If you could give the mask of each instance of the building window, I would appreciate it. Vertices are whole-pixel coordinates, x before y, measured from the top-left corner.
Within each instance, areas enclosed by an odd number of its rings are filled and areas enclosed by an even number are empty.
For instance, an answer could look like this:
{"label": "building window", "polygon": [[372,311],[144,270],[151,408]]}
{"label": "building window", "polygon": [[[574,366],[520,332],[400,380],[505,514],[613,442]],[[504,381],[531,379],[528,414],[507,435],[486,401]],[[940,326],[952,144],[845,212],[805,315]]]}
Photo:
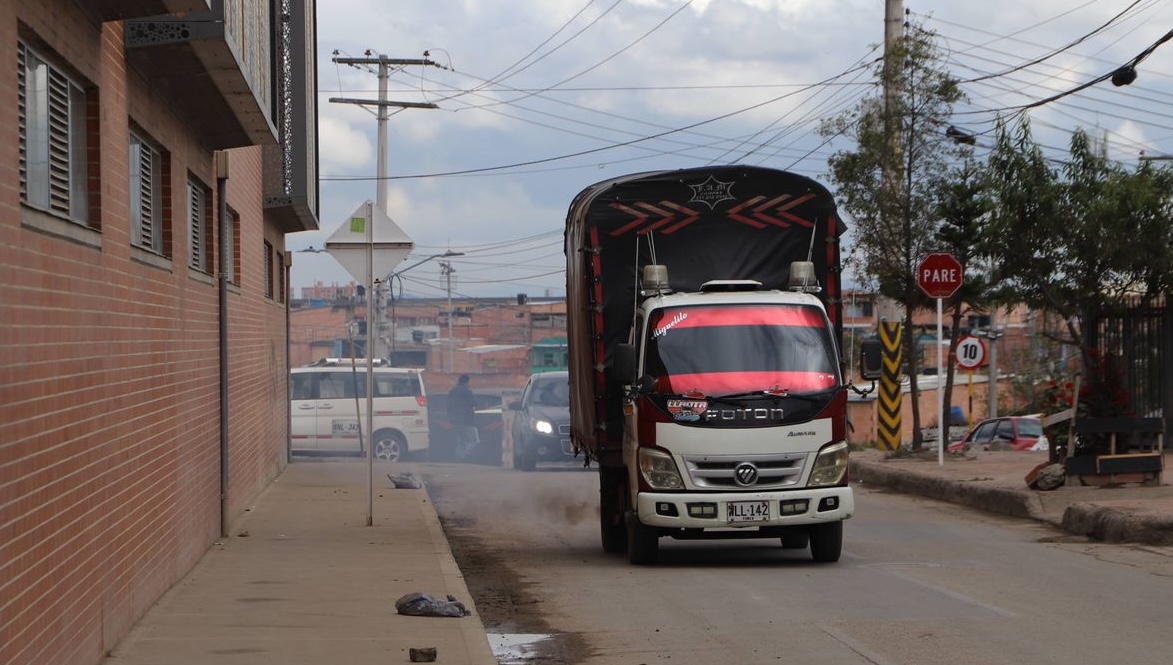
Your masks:
{"label": "building window", "polygon": [[166,191],[167,163],[166,155],[148,140],[132,130],[129,141],[129,188],[130,202],[129,211],[132,233],[132,244],[162,256],[168,256],[166,213],[168,207],[165,200]]}
{"label": "building window", "polygon": [[263,254],[264,296],[268,299],[273,299],[275,278],[274,269],[274,249],[272,244],[267,239],[263,243]]}
{"label": "building window", "polygon": [[189,267],[208,274],[212,272],[213,263],[212,256],[215,244],[212,234],[211,196],[207,187],[193,179],[189,179],[187,185],[188,231],[189,237]]}
{"label": "building window", "polygon": [[870,301],[848,302],[845,306],[845,318],[868,318],[874,315],[874,302]]}
{"label": "building window", "polygon": [[88,198],[87,103],[85,90],[24,43],[18,43],[18,112],[20,192],[22,202],[84,224],[89,221]]}

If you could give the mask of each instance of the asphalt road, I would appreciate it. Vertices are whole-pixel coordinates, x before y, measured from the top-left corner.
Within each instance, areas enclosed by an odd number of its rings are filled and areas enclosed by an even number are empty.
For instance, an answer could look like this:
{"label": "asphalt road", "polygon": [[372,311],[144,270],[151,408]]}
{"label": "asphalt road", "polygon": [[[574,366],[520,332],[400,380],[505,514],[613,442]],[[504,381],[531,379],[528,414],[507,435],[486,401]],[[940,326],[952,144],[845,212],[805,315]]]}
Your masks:
{"label": "asphalt road", "polygon": [[623,555],[604,555],[598,542],[596,473],[575,467],[542,467],[531,473],[491,466],[424,465],[424,479],[478,610],[490,633],[550,635],[518,662],[551,664],[752,663],[955,665],[1038,663],[1160,662],[1168,658],[1169,598],[1173,597],[1173,549],[1099,544],[1068,536],[1039,523],[989,515],[963,507],[856,487],[857,516],[846,524],[843,558],[836,564],[813,564],[807,551],[784,551],[775,540],[713,541],[661,541],[660,563],[653,567],[630,566]]}

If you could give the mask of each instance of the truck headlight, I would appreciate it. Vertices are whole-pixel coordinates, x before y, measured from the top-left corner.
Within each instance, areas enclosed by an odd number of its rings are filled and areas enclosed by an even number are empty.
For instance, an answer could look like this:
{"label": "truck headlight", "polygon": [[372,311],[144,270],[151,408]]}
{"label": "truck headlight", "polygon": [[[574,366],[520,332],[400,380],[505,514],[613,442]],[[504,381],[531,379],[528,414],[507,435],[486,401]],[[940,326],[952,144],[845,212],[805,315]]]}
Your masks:
{"label": "truck headlight", "polygon": [[551,423],[547,421],[535,418],[531,420],[531,428],[540,433],[545,434],[550,434],[554,431]]}
{"label": "truck headlight", "polygon": [[684,485],[675,462],[669,454],[663,451],[649,448],[638,448],[638,462],[641,474],[651,488],[657,490],[668,490],[683,489]]}
{"label": "truck headlight", "polygon": [[813,468],[808,483],[808,487],[820,487],[840,485],[848,469],[848,458],[849,450],[846,440],[823,447],[816,456]]}

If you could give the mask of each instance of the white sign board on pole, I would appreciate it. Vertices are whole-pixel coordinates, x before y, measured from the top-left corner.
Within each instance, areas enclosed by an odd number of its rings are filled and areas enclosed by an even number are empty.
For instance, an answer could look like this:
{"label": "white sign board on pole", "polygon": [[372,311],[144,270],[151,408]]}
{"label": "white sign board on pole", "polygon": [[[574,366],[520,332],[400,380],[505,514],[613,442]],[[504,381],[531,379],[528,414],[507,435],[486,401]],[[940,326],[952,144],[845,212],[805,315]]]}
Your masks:
{"label": "white sign board on pole", "polygon": [[352,213],[329,238],[325,244],[326,251],[338,261],[366,290],[367,333],[366,338],[366,427],[363,439],[368,466],[367,499],[367,526],[373,526],[373,397],[374,387],[373,358],[376,327],[374,291],[376,279],[387,277],[407,256],[413,247],[413,241],[382,210],[376,209],[371,200],[367,200]]}
{"label": "white sign board on pole", "polygon": [[[359,206],[330,237],[325,244],[326,250],[365,288],[370,288],[374,280],[386,277],[407,257],[414,245],[409,236],[391,219],[368,200]],[[374,264],[373,275],[369,270],[368,251]]]}

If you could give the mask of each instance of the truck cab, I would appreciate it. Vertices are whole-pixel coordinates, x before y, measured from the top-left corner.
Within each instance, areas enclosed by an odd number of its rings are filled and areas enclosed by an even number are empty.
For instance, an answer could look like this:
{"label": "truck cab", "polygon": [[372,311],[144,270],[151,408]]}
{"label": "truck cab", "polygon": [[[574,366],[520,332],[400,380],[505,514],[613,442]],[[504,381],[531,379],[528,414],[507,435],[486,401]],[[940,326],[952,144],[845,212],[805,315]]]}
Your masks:
{"label": "truck cab", "polygon": [[845,230],[829,189],[804,175],[763,167],[734,164],[621,175],[588,186],[571,201],[566,221],[567,309],[572,443],[599,467],[601,540],[605,552],[625,552],[633,564],[655,563],[661,538],[777,538],[784,548],[809,548],[815,561],[832,562],[840,557],[843,521],[853,514],[854,504],[847,478],[846,391],[839,354],[842,336],[840,237]]}
{"label": "truck cab", "polygon": [[616,353],[616,372],[625,386],[623,455],[625,468],[640,470],[627,479],[630,505],[624,518],[630,546],[636,546],[636,562],[654,560],[658,537],[779,537],[784,545],[811,546],[815,560],[834,560],[839,557],[842,520],[851,517],[855,503],[846,482],[847,446],[841,417],[846,401],[833,328],[818,297],[804,291],[763,290],[758,282],[731,280],[705,283],[698,293],[666,293],[656,275],[666,271],[662,266],[645,267],[644,292],[628,344],[620,345]]}

